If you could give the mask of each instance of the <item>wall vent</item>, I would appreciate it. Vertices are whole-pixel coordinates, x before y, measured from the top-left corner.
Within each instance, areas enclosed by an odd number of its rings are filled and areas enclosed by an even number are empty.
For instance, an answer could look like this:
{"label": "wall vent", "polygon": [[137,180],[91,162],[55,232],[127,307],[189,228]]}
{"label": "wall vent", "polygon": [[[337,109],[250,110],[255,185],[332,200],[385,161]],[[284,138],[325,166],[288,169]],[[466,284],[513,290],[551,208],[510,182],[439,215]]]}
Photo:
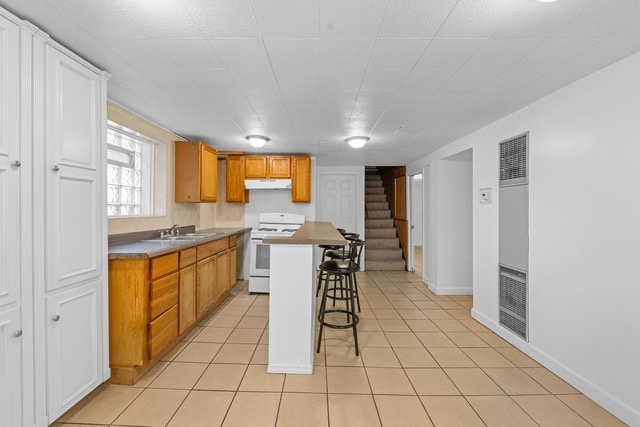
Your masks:
{"label": "wall vent", "polygon": [[528,131],[526,133],[504,141],[499,144],[500,150],[500,186],[518,185],[527,184],[528,180]]}
{"label": "wall vent", "polygon": [[527,273],[503,266],[500,266],[500,271],[499,290],[500,294],[499,305],[499,323],[526,341],[528,341],[528,328],[527,305],[528,296]]}

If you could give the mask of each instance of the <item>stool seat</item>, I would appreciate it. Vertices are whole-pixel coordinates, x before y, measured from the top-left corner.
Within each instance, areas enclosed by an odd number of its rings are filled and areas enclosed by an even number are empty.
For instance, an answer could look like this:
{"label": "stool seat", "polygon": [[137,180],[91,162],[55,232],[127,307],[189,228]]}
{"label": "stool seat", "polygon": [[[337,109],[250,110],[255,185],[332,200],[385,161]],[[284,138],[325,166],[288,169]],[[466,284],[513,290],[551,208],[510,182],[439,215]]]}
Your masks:
{"label": "stool seat", "polygon": [[337,248],[339,249],[335,249],[327,250],[325,254],[327,258],[334,259],[348,259],[350,254],[349,255],[349,250],[345,248]]}
{"label": "stool seat", "polygon": [[331,272],[344,273],[351,273],[357,271],[357,265],[351,261],[347,259],[331,259],[320,264],[318,268],[323,271]]}

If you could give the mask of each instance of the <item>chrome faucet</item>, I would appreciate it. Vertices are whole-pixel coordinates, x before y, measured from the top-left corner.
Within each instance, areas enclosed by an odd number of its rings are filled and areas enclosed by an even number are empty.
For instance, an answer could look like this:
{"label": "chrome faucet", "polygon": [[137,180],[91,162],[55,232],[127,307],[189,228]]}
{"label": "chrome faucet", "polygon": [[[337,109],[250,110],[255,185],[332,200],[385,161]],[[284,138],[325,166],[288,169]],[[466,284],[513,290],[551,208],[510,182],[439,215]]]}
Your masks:
{"label": "chrome faucet", "polygon": [[180,234],[179,228],[179,224],[175,224],[168,230],[167,234],[169,234],[173,236],[176,236]]}

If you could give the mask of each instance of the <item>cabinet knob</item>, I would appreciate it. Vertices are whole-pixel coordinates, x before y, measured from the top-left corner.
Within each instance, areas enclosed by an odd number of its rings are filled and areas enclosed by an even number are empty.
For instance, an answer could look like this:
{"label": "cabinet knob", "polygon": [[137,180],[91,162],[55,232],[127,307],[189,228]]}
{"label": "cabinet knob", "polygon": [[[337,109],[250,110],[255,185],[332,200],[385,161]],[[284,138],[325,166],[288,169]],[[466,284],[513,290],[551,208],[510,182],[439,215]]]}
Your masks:
{"label": "cabinet knob", "polygon": [[61,169],[60,168],[57,164],[53,166],[52,169],[53,172],[57,172]]}
{"label": "cabinet knob", "polygon": [[10,165],[15,168],[19,168],[21,165],[21,161],[17,160],[15,161]]}
{"label": "cabinet knob", "polygon": [[13,333],[13,336],[17,338],[18,337],[19,337],[23,334],[22,330],[18,330]]}
{"label": "cabinet knob", "polygon": [[55,315],[51,317],[52,321],[56,322],[60,320],[60,316],[59,315]]}

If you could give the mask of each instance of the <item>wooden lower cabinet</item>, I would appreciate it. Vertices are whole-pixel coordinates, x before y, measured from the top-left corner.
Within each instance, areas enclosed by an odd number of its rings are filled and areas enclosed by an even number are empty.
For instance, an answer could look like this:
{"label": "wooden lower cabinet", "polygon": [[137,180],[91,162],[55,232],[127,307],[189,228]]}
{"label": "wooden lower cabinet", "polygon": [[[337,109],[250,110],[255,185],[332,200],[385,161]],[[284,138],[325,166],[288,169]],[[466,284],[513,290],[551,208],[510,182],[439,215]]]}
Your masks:
{"label": "wooden lower cabinet", "polygon": [[229,248],[229,289],[233,288],[237,281],[237,251],[236,247]]}
{"label": "wooden lower cabinet", "polygon": [[214,288],[215,299],[219,300],[227,296],[229,292],[229,249],[224,251],[215,256],[216,268],[215,274],[216,276]]}
{"label": "wooden lower cabinet", "polygon": [[215,256],[212,256],[197,262],[197,299],[196,308],[197,316],[199,317],[209,309],[215,301],[216,295],[215,287],[216,275],[216,261]]}
{"label": "wooden lower cabinet", "polygon": [[195,323],[197,317],[196,302],[197,301],[196,294],[196,265],[193,264],[179,270],[179,278],[179,334],[183,333],[191,326]]}

